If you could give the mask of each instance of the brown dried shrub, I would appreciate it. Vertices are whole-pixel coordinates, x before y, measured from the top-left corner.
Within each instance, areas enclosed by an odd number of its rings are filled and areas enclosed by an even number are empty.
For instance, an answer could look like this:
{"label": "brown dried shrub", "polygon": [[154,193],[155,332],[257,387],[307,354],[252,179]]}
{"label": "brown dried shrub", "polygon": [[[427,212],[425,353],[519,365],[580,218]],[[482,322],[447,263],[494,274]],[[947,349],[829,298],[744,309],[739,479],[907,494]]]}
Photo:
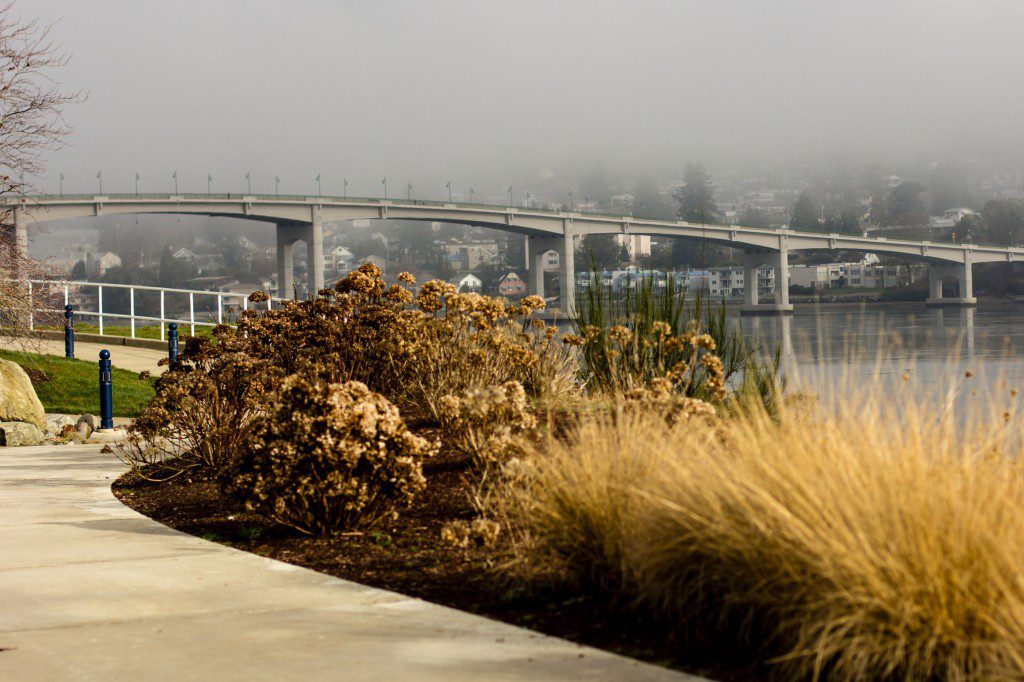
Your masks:
{"label": "brown dried shrub", "polygon": [[164,480],[198,470],[217,472],[242,449],[254,421],[266,408],[267,396],[278,384],[282,373],[270,364],[247,353],[236,331],[225,326],[217,326],[213,338],[187,337],[176,367],[171,368],[157,380],[155,396],[129,427],[127,440],[117,446],[119,457],[143,477],[152,480]]}
{"label": "brown dried shrub", "polygon": [[284,380],[265,419],[259,420],[242,454],[221,477],[223,492],[244,502],[248,508],[305,533],[320,535],[356,528],[368,528],[396,518],[400,509],[412,502],[425,485],[421,460],[434,454],[438,446],[410,432],[393,403],[358,382],[332,383],[295,374]]}

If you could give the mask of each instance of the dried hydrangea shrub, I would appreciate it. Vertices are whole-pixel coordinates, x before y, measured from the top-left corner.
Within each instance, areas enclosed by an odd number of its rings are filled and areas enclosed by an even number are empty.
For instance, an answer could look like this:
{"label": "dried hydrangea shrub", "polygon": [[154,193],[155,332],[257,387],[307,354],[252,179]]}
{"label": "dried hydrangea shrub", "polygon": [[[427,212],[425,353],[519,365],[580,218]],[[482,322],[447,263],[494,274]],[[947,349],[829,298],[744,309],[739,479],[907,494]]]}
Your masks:
{"label": "dried hydrangea shrub", "polygon": [[360,382],[331,383],[297,374],[284,379],[267,416],[255,428],[247,448],[220,480],[223,492],[246,503],[247,508],[305,533],[320,535],[357,528],[369,528],[396,518],[401,508],[410,504],[426,484],[422,471],[422,460],[435,454],[438,446],[410,432],[395,405]]}
{"label": "dried hydrangea shrub", "polygon": [[516,381],[507,381],[503,385],[467,390],[461,396],[449,395],[441,400],[442,423],[446,437],[455,448],[471,457],[475,465],[482,468],[505,461],[519,453],[517,438],[522,434],[534,430],[537,425],[536,417],[529,412],[529,405],[523,386]]}

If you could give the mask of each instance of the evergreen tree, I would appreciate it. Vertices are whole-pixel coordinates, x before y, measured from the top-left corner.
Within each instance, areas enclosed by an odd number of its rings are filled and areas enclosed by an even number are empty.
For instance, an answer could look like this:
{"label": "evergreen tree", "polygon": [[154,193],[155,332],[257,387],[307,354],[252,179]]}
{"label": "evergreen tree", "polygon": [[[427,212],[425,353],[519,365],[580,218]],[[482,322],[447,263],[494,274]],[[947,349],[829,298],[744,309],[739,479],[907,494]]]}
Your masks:
{"label": "evergreen tree", "polygon": [[584,269],[613,269],[619,265],[621,252],[619,246],[615,240],[615,235],[607,234],[593,234],[583,236],[577,258]]}
{"label": "evergreen tree", "polygon": [[632,215],[638,218],[657,220],[673,220],[672,209],[661,195],[657,186],[650,176],[645,175],[638,182],[633,191],[634,199],[632,207]]}
{"label": "evergreen tree", "polygon": [[700,163],[689,163],[684,172],[684,184],[672,193],[678,204],[677,215],[681,220],[690,222],[714,224],[719,222],[720,216],[714,197],[715,188],[712,182],[711,176]]}
{"label": "evergreen tree", "polygon": [[814,231],[818,231],[822,228],[818,216],[818,210],[805,193],[801,193],[793,210],[790,227],[797,230]]}

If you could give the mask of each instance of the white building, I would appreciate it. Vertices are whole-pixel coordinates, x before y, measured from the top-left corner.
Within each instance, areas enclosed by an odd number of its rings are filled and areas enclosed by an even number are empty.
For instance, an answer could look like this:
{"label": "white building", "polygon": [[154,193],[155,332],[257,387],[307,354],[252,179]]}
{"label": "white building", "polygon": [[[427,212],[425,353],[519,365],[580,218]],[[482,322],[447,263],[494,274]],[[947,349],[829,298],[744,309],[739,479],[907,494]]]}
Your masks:
{"label": "white building", "polygon": [[635,261],[639,257],[649,257],[651,254],[651,237],[646,235],[631,235],[619,234],[614,236],[616,244],[621,248],[624,244],[628,251],[630,259]]}
{"label": "white building", "polygon": [[459,292],[480,292],[483,288],[483,281],[471,273],[461,275],[449,278],[448,283],[456,287]]}
{"label": "white building", "polygon": [[103,253],[87,253],[85,260],[85,271],[87,276],[92,277],[101,277],[109,268],[121,266],[122,262],[119,256],[111,252]]}

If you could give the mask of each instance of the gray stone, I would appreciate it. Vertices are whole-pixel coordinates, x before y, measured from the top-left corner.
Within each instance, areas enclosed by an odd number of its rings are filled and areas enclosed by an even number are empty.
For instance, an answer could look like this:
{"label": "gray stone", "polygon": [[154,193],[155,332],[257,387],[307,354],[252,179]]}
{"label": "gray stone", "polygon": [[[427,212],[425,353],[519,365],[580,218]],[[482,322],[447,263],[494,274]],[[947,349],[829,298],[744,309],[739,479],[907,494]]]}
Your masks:
{"label": "gray stone", "polygon": [[88,422],[80,420],[76,425],[75,429],[77,434],[83,441],[89,438],[93,432],[93,430],[90,426]]}
{"label": "gray stone", "polygon": [[67,427],[74,429],[75,422],[73,418],[67,415],[56,414],[46,416],[47,431],[54,434],[62,435]]}
{"label": "gray stone", "polygon": [[5,421],[0,423],[0,445],[12,447],[17,446],[31,446],[40,445],[45,442],[45,436],[44,432],[32,423],[24,422]]}
{"label": "gray stone", "polygon": [[42,430],[46,429],[45,413],[28,376],[24,370],[17,364],[8,360],[0,359],[0,421],[27,422]]}
{"label": "gray stone", "polygon": [[96,430],[97,427],[96,422],[96,418],[91,414],[82,414],[77,420],[76,424],[86,423],[88,425],[90,433]]}

